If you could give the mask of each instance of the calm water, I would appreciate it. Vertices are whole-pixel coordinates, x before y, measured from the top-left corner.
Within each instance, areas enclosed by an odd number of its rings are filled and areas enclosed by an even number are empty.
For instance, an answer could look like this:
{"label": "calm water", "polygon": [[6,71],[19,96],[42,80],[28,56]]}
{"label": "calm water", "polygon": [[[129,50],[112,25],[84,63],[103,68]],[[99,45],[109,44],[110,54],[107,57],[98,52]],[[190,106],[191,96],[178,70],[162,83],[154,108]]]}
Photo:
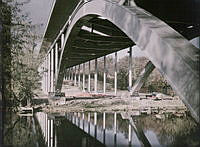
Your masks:
{"label": "calm water", "polygon": [[21,117],[14,115],[8,115],[7,120],[12,119],[5,124],[5,130],[4,128],[5,139],[4,137],[5,144],[14,146],[35,147],[100,147],[106,146],[110,147],[115,146],[137,146],[135,147],[144,146],[184,146],[200,146],[200,132],[199,127],[190,117],[180,118],[173,118],[160,120],[153,116],[145,116],[131,117],[126,114],[114,113],[103,113],[89,112],[54,114],[46,114],[42,112],[38,112],[33,116],[25,116]]}

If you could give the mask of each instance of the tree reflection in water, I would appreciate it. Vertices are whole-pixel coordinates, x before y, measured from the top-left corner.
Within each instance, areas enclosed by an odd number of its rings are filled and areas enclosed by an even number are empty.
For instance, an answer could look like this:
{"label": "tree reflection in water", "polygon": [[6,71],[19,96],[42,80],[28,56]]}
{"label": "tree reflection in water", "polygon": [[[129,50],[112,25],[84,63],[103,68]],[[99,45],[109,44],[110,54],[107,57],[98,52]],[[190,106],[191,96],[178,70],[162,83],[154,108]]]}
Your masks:
{"label": "tree reflection in water", "polygon": [[157,136],[159,140],[159,141],[162,145],[179,146],[200,146],[200,141],[199,139],[200,135],[200,131],[199,127],[200,127],[197,123],[194,122],[191,117],[182,117],[184,118],[175,117],[171,116],[170,118],[166,118],[162,120],[158,120],[155,116],[139,116],[141,117],[134,118],[136,122],[136,124],[138,124],[142,127],[144,132],[145,132],[148,130],[152,130]]}
{"label": "tree reflection in water", "polygon": [[39,126],[35,120],[32,116],[26,117],[25,116],[21,117],[15,114],[11,113],[6,113],[5,117],[4,126],[4,132],[3,130],[4,138],[4,145],[7,146],[11,146],[30,147],[37,147],[37,146],[41,147],[45,146],[43,143],[41,132]]}

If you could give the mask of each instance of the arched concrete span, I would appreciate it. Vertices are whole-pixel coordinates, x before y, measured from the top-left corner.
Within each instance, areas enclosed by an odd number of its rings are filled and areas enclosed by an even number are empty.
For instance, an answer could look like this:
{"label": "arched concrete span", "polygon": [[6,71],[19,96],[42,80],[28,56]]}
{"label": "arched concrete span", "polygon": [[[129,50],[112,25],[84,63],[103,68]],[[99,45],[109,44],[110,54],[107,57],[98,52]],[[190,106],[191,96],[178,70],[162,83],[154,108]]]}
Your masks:
{"label": "arched concrete span", "polygon": [[[64,74],[64,70],[68,64],[68,67],[78,64],[78,62],[74,63],[70,63],[69,56],[71,51],[74,50],[73,43],[80,32],[82,26],[92,19],[94,19],[100,16],[108,20],[122,30],[124,34],[128,36],[136,45],[140,47],[147,57],[155,66],[165,77],[168,81],[172,87],[182,99],[189,109],[193,117],[199,122],[199,49],[195,47],[187,40],[181,35],[177,32],[171,28],[165,23],[160,20],[146,11],[136,6],[132,7],[118,5],[118,3],[106,0],[95,0],[84,3],[80,6],[77,11],[71,19],[67,28],[65,35],[65,46],[61,53],[61,56],[59,64],[58,77],[56,85],[56,89],[61,89]],[[93,57],[87,58],[83,56],[83,59],[79,61],[82,63],[115,51],[109,50],[111,51],[106,52]],[[127,40],[127,45],[126,43],[124,47],[134,44]],[[105,38],[108,39],[109,37]]]}

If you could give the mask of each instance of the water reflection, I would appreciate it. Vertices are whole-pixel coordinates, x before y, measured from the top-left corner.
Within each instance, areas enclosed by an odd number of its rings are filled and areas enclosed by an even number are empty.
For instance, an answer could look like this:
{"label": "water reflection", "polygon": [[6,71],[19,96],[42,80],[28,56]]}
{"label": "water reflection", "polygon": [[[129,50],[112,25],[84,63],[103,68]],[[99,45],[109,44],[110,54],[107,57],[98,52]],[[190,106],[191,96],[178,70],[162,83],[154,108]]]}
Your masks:
{"label": "water reflection", "polygon": [[33,119],[35,118],[31,116],[19,116],[15,114],[11,113],[6,113],[3,126],[3,147],[6,146],[13,147],[17,146],[15,147],[41,147],[45,146],[43,138],[41,133],[40,132],[40,125],[42,124],[38,124],[37,120]]}
{"label": "water reflection", "polygon": [[66,146],[75,147],[90,147],[117,146],[121,147],[128,146],[189,146],[200,146],[199,136],[200,137],[199,127],[190,117],[180,118],[173,118],[162,120],[157,119],[153,116],[145,116],[133,117],[119,113],[113,112],[113,113],[81,112],[75,112],[59,114],[47,114],[43,112],[36,112],[35,117],[27,116],[20,117],[15,115],[10,120],[8,115],[5,131],[4,133],[5,137],[4,141],[9,145],[15,146],[42,147],[62,147]]}
{"label": "water reflection", "polygon": [[[70,144],[70,146],[82,146],[86,147],[95,146],[154,146],[169,146],[177,144],[181,144],[179,141],[180,138],[184,138],[186,136],[177,133],[174,137],[172,132],[171,134],[163,131],[165,130],[164,124],[169,126],[170,122],[165,122],[159,121],[150,117],[141,117],[135,118],[129,117],[122,119],[122,115],[118,113],[114,113],[80,112],[67,113],[62,115],[58,114],[46,114],[42,112],[38,112],[36,116],[41,127],[47,146],[50,147],[65,146],[66,144]],[[199,140],[191,137],[194,136],[199,136],[199,131],[195,123],[190,122],[190,126],[188,126],[188,130],[190,130],[190,133],[187,133],[187,138],[191,138],[189,142],[182,143],[187,146],[195,145],[199,145]],[[173,129],[179,126],[172,126],[168,129]],[[181,121],[181,119],[176,119],[184,123],[187,121]],[[175,122],[175,118],[173,121]]]}

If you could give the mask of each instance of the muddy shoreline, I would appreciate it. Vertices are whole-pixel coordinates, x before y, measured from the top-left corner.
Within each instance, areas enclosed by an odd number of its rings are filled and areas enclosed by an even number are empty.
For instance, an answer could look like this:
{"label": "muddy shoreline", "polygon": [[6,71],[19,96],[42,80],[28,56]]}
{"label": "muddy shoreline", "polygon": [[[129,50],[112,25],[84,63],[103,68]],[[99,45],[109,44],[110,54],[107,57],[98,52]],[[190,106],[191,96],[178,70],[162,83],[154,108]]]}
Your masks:
{"label": "muddy shoreline", "polygon": [[35,103],[34,108],[36,109],[40,108],[40,110],[49,113],[77,112],[84,112],[88,111],[93,112],[112,112],[127,113],[134,116],[138,116],[144,114],[150,115],[151,114],[155,114],[164,115],[173,114],[177,116],[185,116],[188,110],[184,104],[177,95],[173,97],[161,94],[157,94],[159,97],[149,94],[141,93],[137,96],[133,96],[131,97],[127,91],[118,91],[118,95],[114,95],[108,92],[106,95],[101,93],[92,93],[82,92],[79,88],[71,86],[72,87],[68,87],[64,89],[65,97],[53,97],[49,98],[48,96],[41,93],[34,99]]}

